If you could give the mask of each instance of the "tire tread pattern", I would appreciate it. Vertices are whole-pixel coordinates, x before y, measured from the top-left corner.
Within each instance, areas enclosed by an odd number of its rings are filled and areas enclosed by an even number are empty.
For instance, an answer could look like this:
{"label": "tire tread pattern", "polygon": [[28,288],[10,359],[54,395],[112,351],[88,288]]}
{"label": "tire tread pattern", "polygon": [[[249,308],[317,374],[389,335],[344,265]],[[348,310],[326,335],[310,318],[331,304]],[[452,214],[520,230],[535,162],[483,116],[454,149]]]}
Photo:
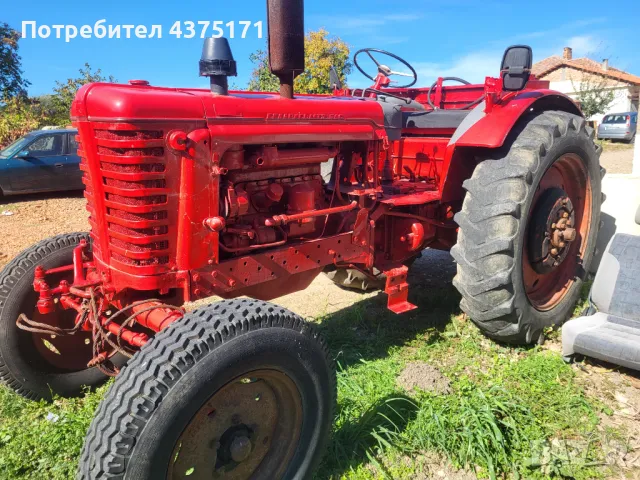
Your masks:
{"label": "tire tread pattern", "polygon": [[[155,410],[184,374],[188,372],[197,362],[227,342],[248,332],[266,328],[280,328],[293,330],[308,337],[320,346],[328,364],[334,372],[334,364],[327,345],[316,328],[286,309],[266,302],[250,299],[235,299],[216,303],[194,310],[158,334],[133,357],[122,371],[100,404],[84,442],[77,480],[92,480],[98,478],[125,479],[127,459],[132,455],[137,439]],[[335,374],[331,376],[331,419],[335,406],[337,391]]]}
{"label": "tire tread pattern", "polygon": [[[492,338],[512,343],[531,343],[539,333],[536,327],[528,324],[522,312],[515,305],[515,288],[512,275],[515,267],[515,243],[518,236],[525,205],[531,192],[533,180],[543,164],[543,160],[556,141],[571,131],[593,143],[593,132],[582,117],[561,111],[546,111],[521,124],[520,131],[515,133],[511,143],[479,162],[471,177],[463,183],[466,193],[462,208],[455,216],[455,221],[459,225],[458,240],[451,253],[458,265],[453,283],[462,295],[461,308],[483,332]],[[602,149],[594,145],[597,159]]]}

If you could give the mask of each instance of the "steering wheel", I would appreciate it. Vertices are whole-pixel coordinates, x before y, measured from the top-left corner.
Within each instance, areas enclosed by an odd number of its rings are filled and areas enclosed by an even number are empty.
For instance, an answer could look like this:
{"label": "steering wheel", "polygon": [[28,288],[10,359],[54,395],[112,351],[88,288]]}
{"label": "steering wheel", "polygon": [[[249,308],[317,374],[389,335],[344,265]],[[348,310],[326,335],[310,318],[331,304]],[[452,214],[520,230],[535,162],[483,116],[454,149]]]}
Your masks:
{"label": "steering wheel", "polygon": [[[372,81],[376,81],[375,77],[373,77],[365,72],[360,66],[358,62],[358,56],[361,54],[367,54],[376,65],[378,69],[378,73],[388,77],[394,75],[413,78],[411,82],[405,85],[395,85],[394,88],[407,88],[413,86],[417,81],[417,74],[415,70],[407,61],[396,55],[387,51],[373,48],[365,48],[356,52],[354,56],[354,64],[361,73]],[[409,69],[411,73],[397,72],[385,65],[380,63],[372,54],[372,52],[378,53],[392,58],[402,63]]]}

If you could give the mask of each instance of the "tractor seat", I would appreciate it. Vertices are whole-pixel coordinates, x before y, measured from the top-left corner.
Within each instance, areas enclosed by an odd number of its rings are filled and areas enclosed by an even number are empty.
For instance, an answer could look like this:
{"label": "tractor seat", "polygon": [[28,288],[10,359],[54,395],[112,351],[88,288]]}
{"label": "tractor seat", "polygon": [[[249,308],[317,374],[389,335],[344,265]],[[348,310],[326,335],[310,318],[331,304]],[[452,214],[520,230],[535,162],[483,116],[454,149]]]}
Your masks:
{"label": "tractor seat", "polygon": [[430,110],[432,111],[403,112],[402,121],[402,129],[456,129],[472,110]]}
{"label": "tractor seat", "polygon": [[568,361],[575,354],[581,354],[640,371],[640,237],[626,234],[615,234],[604,253],[591,290],[591,305],[581,317],[572,320],[565,324],[562,331],[563,354]]}

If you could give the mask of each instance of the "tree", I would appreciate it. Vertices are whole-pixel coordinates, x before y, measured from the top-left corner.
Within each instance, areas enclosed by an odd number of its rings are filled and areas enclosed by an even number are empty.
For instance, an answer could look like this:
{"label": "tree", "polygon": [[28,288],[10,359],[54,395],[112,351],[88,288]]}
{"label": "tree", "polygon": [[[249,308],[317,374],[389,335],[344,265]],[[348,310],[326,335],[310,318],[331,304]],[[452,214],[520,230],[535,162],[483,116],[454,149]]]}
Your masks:
{"label": "tree", "polygon": [[571,78],[572,86],[577,100],[586,119],[592,118],[592,116],[605,113],[615,98],[615,90],[611,89],[610,80],[603,76],[588,74],[582,74],[580,81],[575,83]]}
{"label": "tree", "polygon": [[[329,78],[330,66],[334,67],[342,83],[346,84],[346,77],[351,71],[352,65],[349,59],[350,50],[348,45],[338,37],[330,37],[328,32],[322,28],[317,31],[310,31],[305,37],[305,70],[296,78],[294,87],[296,92],[321,94],[332,93],[332,88]],[[256,65],[252,73],[248,86],[249,91],[277,91],[279,87],[279,79],[269,72],[268,55],[264,50],[259,50],[250,56],[251,61]]]}
{"label": "tree", "polygon": [[18,40],[21,38],[20,33],[14,30],[6,23],[0,23],[0,102],[4,102],[9,99],[19,96],[25,96],[27,87],[31,84],[27,80],[22,77],[21,62],[21,58],[18,54]]}
{"label": "tree", "polygon": [[273,92],[279,90],[279,81],[277,77],[270,72],[268,56],[267,52],[262,50],[258,50],[251,54],[249,58],[256,66],[252,72],[248,87],[248,91],[260,91]]}
{"label": "tree", "polygon": [[45,117],[38,105],[37,100],[30,99],[25,96],[18,96],[11,98],[7,98],[0,110],[0,148],[3,148],[12,142],[29,132],[37,129],[45,123]]}
{"label": "tree", "polygon": [[48,106],[51,124],[63,126],[70,122],[69,112],[73,101],[78,90],[85,84],[95,82],[103,82],[107,81],[112,83],[116,81],[113,76],[105,77],[101,75],[101,71],[99,68],[93,73],[89,64],[85,63],[84,69],[79,69],[80,77],[76,78],[70,78],[65,82],[56,81],[56,85],[54,88],[54,93],[48,102]]}

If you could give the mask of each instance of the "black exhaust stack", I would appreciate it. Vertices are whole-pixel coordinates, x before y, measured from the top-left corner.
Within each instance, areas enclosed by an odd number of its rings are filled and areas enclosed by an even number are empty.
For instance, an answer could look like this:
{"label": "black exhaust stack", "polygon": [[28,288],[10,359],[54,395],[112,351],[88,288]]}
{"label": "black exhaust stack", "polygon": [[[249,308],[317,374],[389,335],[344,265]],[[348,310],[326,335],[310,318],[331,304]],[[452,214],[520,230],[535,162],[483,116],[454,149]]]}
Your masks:
{"label": "black exhaust stack", "polygon": [[304,71],[305,58],[304,51],[304,0],[267,0],[267,6],[269,57],[270,71],[280,79],[280,95],[284,98],[293,98],[293,86],[295,77]]}

